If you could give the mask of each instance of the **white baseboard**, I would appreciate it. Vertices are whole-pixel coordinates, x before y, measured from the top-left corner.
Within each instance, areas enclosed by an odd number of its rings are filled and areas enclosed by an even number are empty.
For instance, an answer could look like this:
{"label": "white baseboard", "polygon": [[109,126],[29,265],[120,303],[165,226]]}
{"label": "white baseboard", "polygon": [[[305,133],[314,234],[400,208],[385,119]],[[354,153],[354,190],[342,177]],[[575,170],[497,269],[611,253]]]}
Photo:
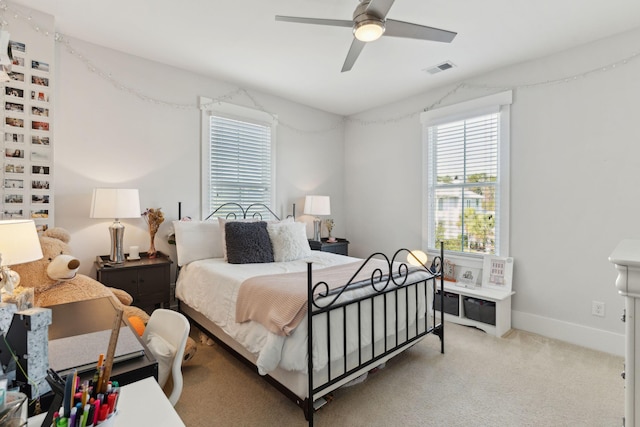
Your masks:
{"label": "white baseboard", "polygon": [[624,334],[620,334],[554,319],[517,311],[512,311],[512,327],[518,329],[534,333],[551,338],[557,339],[584,347],[624,357],[625,338]]}

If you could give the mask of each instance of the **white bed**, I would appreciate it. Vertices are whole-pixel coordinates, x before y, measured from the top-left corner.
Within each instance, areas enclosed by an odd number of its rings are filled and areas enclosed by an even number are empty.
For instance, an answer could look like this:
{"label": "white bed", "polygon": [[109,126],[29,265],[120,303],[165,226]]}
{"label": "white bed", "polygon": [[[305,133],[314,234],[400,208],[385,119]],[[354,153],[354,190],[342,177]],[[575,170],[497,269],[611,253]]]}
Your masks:
{"label": "white bed", "polygon": [[[304,230],[297,225],[282,225],[275,222],[267,226],[276,262],[230,263],[231,259],[225,260],[225,247],[233,236],[224,234],[225,220],[174,222],[180,271],[176,286],[176,294],[182,311],[210,335],[254,366],[260,375],[264,375],[280,390],[302,407],[311,424],[313,413],[312,404],[324,395],[372,369],[414,344],[427,334],[433,332],[440,336],[443,350],[443,327],[431,313],[432,300],[439,275],[421,268],[408,271],[405,264],[396,263],[382,255],[382,261],[374,259],[366,261],[326,252],[310,251]],[[303,319],[290,333],[269,331],[268,326],[253,320],[237,323],[236,304],[241,286],[251,277],[289,273],[297,278],[305,271],[310,280],[300,280],[303,291],[316,296],[305,302]],[[313,278],[341,265],[350,267],[362,264],[368,269],[364,282],[360,276],[339,284],[351,283],[343,292],[340,287],[326,295],[317,295],[324,289],[322,284],[311,290],[317,283]],[[312,361],[308,360],[308,334],[310,324],[312,329]],[[377,285],[371,283],[371,276],[384,279]],[[314,312],[311,322],[305,313]]]}

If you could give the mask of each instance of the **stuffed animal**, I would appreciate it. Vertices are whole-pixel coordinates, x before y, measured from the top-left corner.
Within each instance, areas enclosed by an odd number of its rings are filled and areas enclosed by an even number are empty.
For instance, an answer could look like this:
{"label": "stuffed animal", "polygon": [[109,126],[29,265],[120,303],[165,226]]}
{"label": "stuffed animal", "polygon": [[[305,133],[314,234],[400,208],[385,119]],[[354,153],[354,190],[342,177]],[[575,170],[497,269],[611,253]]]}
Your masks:
{"label": "stuffed animal", "polygon": [[[57,227],[45,231],[40,237],[43,258],[32,262],[11,266],[20,276],[20,281],[14,292],[18,295],[25,288],[34,288],[34,306],[42,307],[103,297],[112,297],[116,305],[122,308],[124,316],[136,325],[136,330],[141,336],[143,329],[142,324],[146,324],[149,319],[149,315],[141,309],[131,305],[133,298],[125,291],[105,286],[101,283],[85,275],[77,273],[80,263],[78,259],[72,256],[69,244],[70,234],[64,229]],[[183,361],[191,360],[197,349],[195,341],[189,338],[187,344]]]}

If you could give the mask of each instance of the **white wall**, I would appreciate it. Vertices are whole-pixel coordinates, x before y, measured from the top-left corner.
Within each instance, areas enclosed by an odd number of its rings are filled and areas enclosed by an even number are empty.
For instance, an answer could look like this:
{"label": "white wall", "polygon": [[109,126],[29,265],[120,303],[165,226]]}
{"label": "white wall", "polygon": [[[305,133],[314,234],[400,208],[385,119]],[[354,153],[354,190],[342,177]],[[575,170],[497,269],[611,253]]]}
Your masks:
{"label": "white wall", "polygon": [[[490,90],[465,86],[443,100],[443,106],[500,91],[499,87],[515,87],[511,116],[511,254],[515,259],[514,278],[513,323],[515,327],[617,354],[623,354],[623,324],[619,320],[624,305],[614,286],[616,274],[607,257],[622,238],[640,238],[639,212],[640,129],[637,125],[640,109],[640,56],[604,72],[605,66],[638,53],[637,41],[640,37],[640,29],[549,57],[493,72],[465,83],[497,87]],[[421,247],[421,131],[418,113],[450,92],[454,86],[418,96],[350,118],[345,132],[346,172],[345,200],[348,217],[347,229],[354,255],[363,255],[375,249],[390,253],[399,246]],[[606,302],[606,317],[591,316],[592,300]],[[548,85],[523,86],[575,75],[579,78]]]}
{"label": "white wall", "polygon": [[[200,218],[200,112],[196,107],[199,95],[215,99],[239,89],[233,85],[70,38],[73,54],[61,43],[56,44],[57,64],[55,170],[56,225],[67,229],[72,233],[71,247],[82,262],[81,272],[95,277],[93,262],[97,254],[108,254],[110,241],[107,228],[111,221],[90,219],[89,211],[92,189],[96,187],[114,186],[140,189],[141,207],[161,207],[166,218],[156,238],[156,248],[175,257],[174,248],[166,243],[170,222],[178,217],[178,202],[182,201],[182,215]],[[343,217],[343,125],[341,117],[320,111],[248,89],[252,97],[269,112],[278,115],[276,161],[277,213],[284,215],[291,213],[292,203],[297,203],[297,215],[302,214],[304,196],[311,193],[331,195],[332,201],[332,216],[336,223],[336,235],[342,235],[346,226]],[[123,220],[126,226],[123,246],[139,245],[141,250],[147,250],[149,242],[143,219]],[[79,53],[90,60],[98,70],[109,72],[114,80],[153,98],[173,104],[187,104],[195,107],[184,109],[145,101],[99,76],[98,72],[90,70],[80,58]],[[241,93],[226,101],[250,107],[255,107],[250,97]],[[315,133],[319,129],[332,129],[328,132]],[[308,234],[312,235],[312,226],[308,226]]]}

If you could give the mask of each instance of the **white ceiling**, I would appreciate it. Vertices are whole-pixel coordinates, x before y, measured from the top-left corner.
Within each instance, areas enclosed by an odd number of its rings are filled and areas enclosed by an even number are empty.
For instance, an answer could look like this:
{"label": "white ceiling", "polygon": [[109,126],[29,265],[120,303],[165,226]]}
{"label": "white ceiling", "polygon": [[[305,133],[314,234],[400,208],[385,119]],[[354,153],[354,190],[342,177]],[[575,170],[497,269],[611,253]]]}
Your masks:
{"label": "white ceiling", "polygon": [[[352,39],[351,29],[346,28],[276,22],[274,15],[285,15],[350,20],[358,0],[102,0],[14,0],[14,4],[29,7],[55,16],[57,32],[86,41],[230,82],[242,88],[263,91],[323,110],[343,115],[354,114],[440,86],[464,80],[496,68],[544,56],[598,39],[640,27],[640,0],[397,0],[386,17],[458,32],[452,44],[387,37],[367,45],[350,72],[340,72]],[[431,76],[424,70],[445,61],[452,61],[457,68]]]}

